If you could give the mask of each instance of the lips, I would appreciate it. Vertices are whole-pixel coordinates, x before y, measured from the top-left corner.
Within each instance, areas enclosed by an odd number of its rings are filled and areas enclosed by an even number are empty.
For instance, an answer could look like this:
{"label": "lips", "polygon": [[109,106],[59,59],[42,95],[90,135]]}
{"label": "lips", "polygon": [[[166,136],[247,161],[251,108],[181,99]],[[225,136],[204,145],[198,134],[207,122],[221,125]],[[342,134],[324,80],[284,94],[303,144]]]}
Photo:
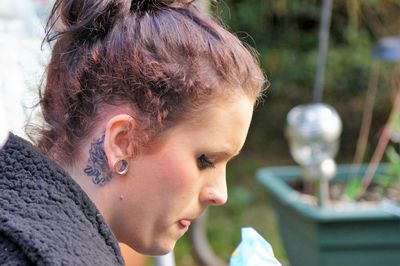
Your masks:
{"label": "lips", "polygon": [[179,224],[184,228],[188,228],[190,226],[191,222],[191,220],[187,219],[181,219],[180,221],[179,219]]}

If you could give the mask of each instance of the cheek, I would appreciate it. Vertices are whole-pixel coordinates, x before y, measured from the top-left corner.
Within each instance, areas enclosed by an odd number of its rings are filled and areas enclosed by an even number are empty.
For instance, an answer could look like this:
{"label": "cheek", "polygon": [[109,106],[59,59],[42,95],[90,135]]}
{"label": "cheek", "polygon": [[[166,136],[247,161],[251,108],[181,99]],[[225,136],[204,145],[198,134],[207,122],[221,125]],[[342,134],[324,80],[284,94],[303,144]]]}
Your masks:
{"label": "cheek", "polygon": [[195,183],[198,175],[197,167],[193,159],[184,156],[180,154],[170,154],[166,155],[161,155],[158,161],[158,169],[159,173],[158,176],[164,180],[160,180],[159,179],[160,183],[164,183],[167,187],[175,192],[177,192],[181,190],[184,191]]}
{"label": "cheek", "polygon": [[132,167],[134,172],[133,179],[135,184],[131,185],[132,194],[136,195],[136,198],[146,198],[148,204],[153,204],[160,207],[164,210],[170,208],[166,206],[176,205],[179,202],[187,202],[192,201],[201,186],[201,180],[195,158],[190,154],[169,149],[168,152],[160,153],[150,156],[145,156],[135,161],[135,166]]}

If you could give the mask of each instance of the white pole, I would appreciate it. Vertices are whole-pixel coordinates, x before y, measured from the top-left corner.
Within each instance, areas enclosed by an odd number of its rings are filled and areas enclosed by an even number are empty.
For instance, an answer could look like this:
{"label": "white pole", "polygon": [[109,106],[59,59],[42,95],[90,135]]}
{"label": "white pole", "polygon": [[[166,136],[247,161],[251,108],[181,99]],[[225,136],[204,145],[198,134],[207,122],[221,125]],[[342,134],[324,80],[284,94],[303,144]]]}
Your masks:
{"label": "white pole", "polygon": [[314,93],[313,97],[315,102],[321,102],[324,83],[324,79],[326,60],[328,48],[329,40],[329,35],[330,29],[333,0],[324,0],[322,10],[321,12],[320,25],[319,46],[318,53],[316,71],[316,77],[314,87]]}
{"label": "white pole", "polygon": [[162,256],[154,256],[154,266],[176,266],[175,261],[174,255],[173,252],[171,252],[167,254]]}

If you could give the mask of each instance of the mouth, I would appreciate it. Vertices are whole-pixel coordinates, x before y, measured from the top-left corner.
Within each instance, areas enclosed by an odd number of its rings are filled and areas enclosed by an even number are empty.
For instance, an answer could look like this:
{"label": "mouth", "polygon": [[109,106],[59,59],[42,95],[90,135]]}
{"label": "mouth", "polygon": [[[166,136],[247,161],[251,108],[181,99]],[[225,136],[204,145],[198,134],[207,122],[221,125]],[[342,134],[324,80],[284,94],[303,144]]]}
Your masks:
{"label": "mouth", "polygon": [[182,219],[178,221],[179,224],[181,228],[186,229],[188,229],[192,221],[193,220],[187,219]]}

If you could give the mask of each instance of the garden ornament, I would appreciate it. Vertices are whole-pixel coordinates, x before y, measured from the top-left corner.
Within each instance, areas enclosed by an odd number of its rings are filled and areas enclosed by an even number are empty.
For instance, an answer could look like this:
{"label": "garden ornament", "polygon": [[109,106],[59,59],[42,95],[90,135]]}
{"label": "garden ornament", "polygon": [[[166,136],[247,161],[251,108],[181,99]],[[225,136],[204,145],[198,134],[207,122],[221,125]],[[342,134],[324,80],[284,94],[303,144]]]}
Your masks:
{"label": "garden ornament", "polygon": [[376,46],[373,51],[373,56],[383,61],[394,62],[400,62],[400,37],[386,37],[388,38],[383,38],[379,40],[377,45]]}
{"label": "garden ornament", "polygon": [[337,153],[339,144],[339,139],[342,129],[341,119],[335,110],[331,106],[321,103],[313,103],[294,107],[288,114],[287,119],[287,125],[286,132],[289,144],[291,154],[295,161],[302,166],[302,177],[306,180],[314,182],[319,190],[318,197],[319,206],[325,208],[329,203],[329,180],[335,176],[336,172],[336,165],[334,158]]}
{"label": "garden ornament", "polygon": [[288,114],[287,119],[287,127],[286,131],[289,143],[291,154],[296,162],[302,166],[303,170],[304,178],[311,181],[315,181],[321,179],[327,180],[332,178],[335,174],[336,165],[333,159],[337,153],[339,144],[339,139],[342,129],[342,124],[340,118],[335,110],[330,105],[319,103],[313,103],[294,107]]}

